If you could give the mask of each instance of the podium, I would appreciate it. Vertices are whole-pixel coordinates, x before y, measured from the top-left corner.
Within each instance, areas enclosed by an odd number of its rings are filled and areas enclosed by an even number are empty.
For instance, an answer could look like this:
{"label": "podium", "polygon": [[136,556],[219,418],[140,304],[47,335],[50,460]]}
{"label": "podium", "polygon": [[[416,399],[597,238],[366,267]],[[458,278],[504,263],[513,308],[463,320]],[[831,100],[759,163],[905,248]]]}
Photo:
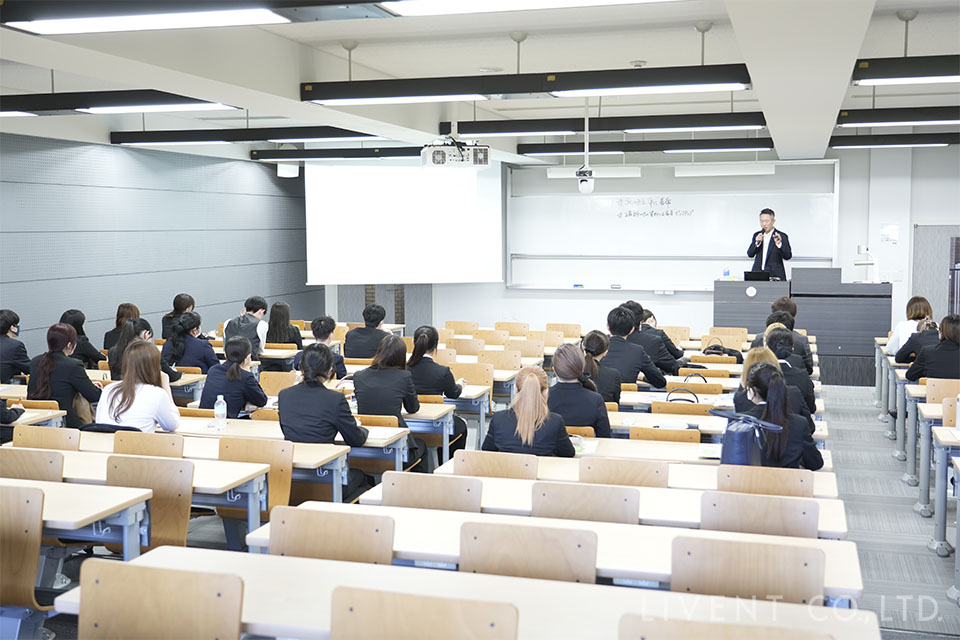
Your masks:
{"label": "podium", "polygon": [[762,333],[766,326],[765,321],[770,312],[771,303],[782,296],[790,296],[790,281],[740,281],[718,280],[714,284],[713,327],[746,327],[750,333]]}

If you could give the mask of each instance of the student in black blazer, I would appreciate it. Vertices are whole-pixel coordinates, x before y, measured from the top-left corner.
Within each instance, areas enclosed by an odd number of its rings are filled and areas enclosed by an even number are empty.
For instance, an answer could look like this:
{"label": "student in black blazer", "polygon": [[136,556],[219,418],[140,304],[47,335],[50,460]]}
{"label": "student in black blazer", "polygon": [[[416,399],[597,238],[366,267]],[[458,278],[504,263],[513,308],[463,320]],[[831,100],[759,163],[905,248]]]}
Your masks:
{"label": "student in black blazer", "polygon": [[[375,354],[371,366],[356,373],[353,377],[358,413],[362,415],[388,415],[397,416],[399,427],[407,427],[400,410],[404,409],[409,413],[416,413],[420,407],[416,389],[410,372],[406,370],[406,345],[400,337],[390,334],[380,344]],[[426,457],[426,445],[422,439],[413,437],[408,435],[409,461],[420,460],[411,470],[426,473],[431,472]]]}
{"label": "student in black blazer", "polygon": [[621,379],[619,371],[611,367],[607,367],[602,361],[607,354],[610,342],[606,334],[600,331],[592,330],[585,335],[581,343],[581,347],[585,355],[585,371],[595,383],[598,391],[605,402],[613,402],[619,404],[621,392]]}
{"label": "student in black blazer", "polygon": [[760,213],[761,230],[752,238],[747,250],[747,257],[754,258],[752,270],[756,271],[765,270],[769,272],[771,279],[787,280],[784,261],[792,259],[792,251],[787,234],[782,232],[775,228],[775,213],[772,209],[764,208]]}
{"label": "student in black blazer", "polygon": [[[449,367],[437,363],[433,360],[439,341],[439,333],[434,327],[425,325],[417,328],[414,334],[414,349],[407,362],[407,369],[411,375],[418,395],[442,395],[447,398],[455,399],[461,396],[463,380],[455,380]],[[466,447],[467,426],[464,418],[454,415],[454,431],[448,453],[451,459],[456,452]],[[442,451],[438,451],[438,460],[442,459]]]}
{"label": "student in black blazer", "polygon": [[[126,320],[116,343],[108,353],[108,359],[112,380],[122,380],[122,367],[123,355],[128,345],[138,340],[153,343],[154,337],[151,326],[147,320],[143,317]],[[162,372],[167,374],[169,382],[175,382],[181,378],[183,374],[169,366],[161,357],[160,367]]]}
{"label": "student in black blazer", "polygon": [[219,395],[223,396],[227,406],[227,418],[237,418],[247,406],[262,407],[267,404],[268,398],[250,369],[252,358],[252,346],[247,338],[240,336],[233,336],[225,344],[226,361],[209,369],[202,393],[199,408],[206,409],[213,409]]}
{"label": "student in black blazer", "polygon": [[84,370],[82,362],[70,357],[78,341],[77,335],[73,326],[65,323],[58,323],[50,327],[47,332],[48,352],[31,360],[27,398],[34,400],[55,400],[61,410],[66,412],[65,426],[71,428],[79,428],[85,423],[75,411],[73,405],[75,396],[79,394],[89,402],[94,403],[100,399],[102,385],[97,382],[92,382]]}
{"label": "student in black blazer", "polygon": [[595,437],[606,438],[613,437],[605,404],[594,383],[585,372],[585,360],[583,352],[575,345],[563,344],[558,346],[552,361],[558,381],[549,391],[548,406],[550,411],[561,416],[565,425],[594,427]]}
{"label": "student in black blazer", "polygon": [[763,466],[793,468],[804,468],[816,471],[823,467],[823,459],[803,418],[787,411],[787,392],[782,373],[771,363],[758,363],[752,367],[748,375],[747,388],[748,399],[757,405],[744,413],[784,427],[784,431],[776,434],[767,432],[763,444],[761,457]]}
{"label": "student in black blazer", "polygon": [[[740,387],[734,394],[734,411],[744,413],[757,405],[747,398],[747,380],[750,369],[759,362],[766,362],[780,367],[776,357],[770,349],[762,346],[751,349],[744,358],[743,369]],[[796,386],[787,385],[787,411],[800,415],[806,420],[811,434],[816,429],[812,416],[800,391]]]}
{"label": "student in black blazer", "polygon": [[60,323],[71,325],[75,330],[77,334],[77,344],[71,356],[75,359],[79,360],[83,363],[85,368],[96,369],[98,362],[107,359],[89,340],[84,331],[85,317],[81,310],[71,309],[64,312],[60,319]]}
{"label": "student in black blazer", "polygon": [[566,430],[563,418],[549,410],[548,401],[549,388],[546,374],[538,367],[524,367],[518,374],[515,381],[516,392],[511,408],[494,413],[481,449],[485,451],[534,454],[540,456],[574,457],[575,451]]}
{"label": "student in black blazer", "polygon": [[917,332],[911,335],[899,350],[895,353],[895,361],[899,363],[910,363],[914,362],[921,349],[928,346],[936,346],[940,341],[940,333],[936,322],[930,318],[926,318],[918,322]]}
{"label": "student in black blazer", "polygon": [[0,383],[6,384],[10,382],[13,376],[19,373],[28,374],[30,370],[30,362],[25,347],[22,342],[18,340],[20,318],[14,311],[3,308],[0,312]]}
{"label": "student in black blazer", "polygon": [[103,343],[103,349],[109,351],[116,343],[122,330],[123,326],[128,319],[136,319],[140,317],[140,312],[138,307],[131,303],[122,303],[117,307],[115,327],[104,334]]}
{"label": "student in black blazer", "polygon": [[172,325],[171,336],[163,345],[161,355],[164,362],[172,366],[191,367],[200,367],[201,373],[206,374],[211,367],[218,365],[219,361],[210,342],[200,338],[201,332],[201,316],[195,312],[185,312],[179,316],[178,320]]}
{"label": "student in black blazer", "polygon": [[366,305],[362,313],[365,325],[348,331],[345,337],[343,354],[345,358],[372,358],[376,353],[381,341],[391,334],[380,329],[387,314],[382,306],[376,304]]}
{"label": "student in black blazer", "polygon": [[663,375],[642,346],[628,342],[627,338],[635,328],[634,314],[628,309],[621,306],[610,311],[607,318],[608,329],[611,333],[610,344],[605,360],[605,365],[618,370],[623,383],[636,383],[641,372],[644,374],[644,379],[653,386],[659,388],[665,387],[666,381]]}
{"label": "student in black blazer", "polygon": [[917,381],[922,377],[956,379],[960,379],[960,315],[952,314],[943,318],[940,324],[940,342],[934,346],[928,346],[921,349],[916,359],[906,373],[907,380]]}
{"label": "student in black blazer", "polygon": [[793,333],[785,328],[775,328],[770,331],[768,327],[768,332],[765,339],[766,345],[777,357],[780,369],[787,385],[796,387],[800,390],[805,404],[811,414],[816,414],[816,404],[814,386],[803,365],[801,358],[793,352]]}
{"label": "student in black blazer", "polygon": [[[314,319],[311,323],[311,330],[317,344],[322,344],[330,348],[333,341],[332,335],[336,327],[336,323],[333,318],[326,316],[321,316]],[[331,348],[331,354],[333,358],[333,370],[336,378],[342,380],[348,376],[343,358],[339,353],[334,353]],[[302,352],[297,354],[293,364],[294,370],[299,370],[302,354]]]}
{"label": "student in black blazer", "polygon": [[640,330],[653,333],[659,336],[663,342],[665,347],[670,355],[677,360],[683,360],[682,364],[686,364],[684,353],[682,349],[676,346],[666,332],[658,328],[656,318],[650,309],[645,308],[643,312],[643,320]]}
{"label": "student in black blazer", "polygon": [[[290,323],[290,305],[282,301],[278,301],[272,305],[269,317],[266,341],[271,344],[283,343],[288,344],[295,344],[298,351],[303,349],[302,338],[299,328]],[[289,371],[293,368],[291,363],[280,360],[272,360],[264,359],[261,363],[261,371]]]}
{"label": "student in black blazer", "polygon": [[[812,354],[807,337],[799,333],[794,330],[795,323],[794,318],[789,312],[780,310],[775,310],[768,315],[765,326],[768,327],[774,324],[779,323],[792,332],[794,341],[793,352],[799,356],[808,374],[812,374],[814,365]],[[764,345],[764,334],[758,334],[751,344],[751,348],[756,348]]]}
{"label": "student in black blazer", "polygon": [[635,318],[635,328],[627,337],[628,342],[642,346],[646,352],[662,372],[667,375],[677,375],[681,363],[669,353],[661,338],[650,332],[642,332],[642,326],[643,306],[634,301],[629,301],[622,305],[633,313]]}

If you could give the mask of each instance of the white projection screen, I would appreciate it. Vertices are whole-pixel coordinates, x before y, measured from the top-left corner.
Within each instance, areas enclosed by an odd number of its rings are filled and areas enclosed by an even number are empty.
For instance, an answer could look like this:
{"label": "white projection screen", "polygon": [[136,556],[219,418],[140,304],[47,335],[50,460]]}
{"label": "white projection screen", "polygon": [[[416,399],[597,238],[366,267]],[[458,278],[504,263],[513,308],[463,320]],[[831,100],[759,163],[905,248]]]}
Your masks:
{"label": "white projection screen", "polygon": [[307,257],[307,284],[393,284],[502,282],[502,206],[500,163],[492,163],[491,167],[482,170],[423,168],[419,166],[332,166],[308,164],[305,170]]}

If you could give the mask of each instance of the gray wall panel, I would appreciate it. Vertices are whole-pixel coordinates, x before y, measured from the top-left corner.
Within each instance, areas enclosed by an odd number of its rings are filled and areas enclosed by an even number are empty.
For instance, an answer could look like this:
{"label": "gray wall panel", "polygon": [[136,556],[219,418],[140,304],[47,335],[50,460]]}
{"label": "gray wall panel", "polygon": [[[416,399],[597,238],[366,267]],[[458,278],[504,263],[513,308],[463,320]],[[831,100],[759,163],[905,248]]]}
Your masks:
{"label": "gray wall panel", "polygon": [[433,325],[433,310],[432,306],[433,292],[433,284],[410,284],[404,286],[404,308],[406,329],[405,335],[412,336],[417,327],[424,325]]}
{"label": "gray wall panel", "polygon": [[362,311],[365,305],[365,290],[363,285],[340,285],[337,287],[338,297],[338,314],[337,321],[341,321],[358,322],[362,321]]}
{"label": "gray wall panel", "polygon": [[[934,317],[938,324],[948,311],[948,298],[950,283],[948,272],[950,268],[952,239],[960,235],[960,225],[914,225],[913,236],[913,246],[912,295],[927,297],[934,311]],[[894,310],[902,314],[903,310]]]}

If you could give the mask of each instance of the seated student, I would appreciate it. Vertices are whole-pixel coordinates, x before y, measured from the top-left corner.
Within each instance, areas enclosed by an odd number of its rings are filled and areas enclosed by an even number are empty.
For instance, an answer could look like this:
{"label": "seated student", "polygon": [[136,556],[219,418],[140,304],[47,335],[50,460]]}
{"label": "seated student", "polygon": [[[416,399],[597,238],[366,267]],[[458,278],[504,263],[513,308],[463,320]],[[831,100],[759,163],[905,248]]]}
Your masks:
{"label": "seated student", "polygon": [[[412,377],[418,395],[441,395],[453,399],[459,398],[462,392],[463,379],[455,380],[449,367],[435,363],[434,358],[439,340],[438,330],[431,326],[420,326],[414,333],[414,348],[406,366]],[[449,458],[453,457],[456,451],[466,448],[466,440],[467,426],[464,418],[454,415],[454,432],[451,440],[455,440],[449,447]],[[438,460],[442,459],[442,452],[438,450]]]}
{"label": "seated student", "polygon": [[184,312],[171,327],[171,336],[163,345],[161,353],[164,362],[172,366],[189,367],[199,367],[202,373],[206,374],[210,367],[218,365],[219,361],[210,342],[200,338],[201,332],[201,316],[195,312]]}
{"label": "seated student", "polygon": [[922,348],[929,346],[936,346],[940,340],[940,333],[936,322],[931,318],[924,318],[918,322],[917,332],[912,335],[897,352],[895,356],[895,361],[899,363],[911,363],[915,361],[917,355]]}
{"label": "seated student", "polygon": [[185,293],[181,293],[176,295],[173,301],[173,309],[162,317],[162,339],[169,339],[172,334],[172,326],[179,318],[181,314],[189,311],[193,311],[195,307],[195,299],[190,295]]}
{"label": "seated student", "polygon": [[[797,320],[798,306],[791,297],[783,296],[771,303],[771,312],[782,311],[790,314],[794,321],[794,325],[789,325],[794,334],[795,343],[799,342],[801,346],[797,349],[798,354],[801,350],[805,354],[804,362],[808,369],[808,373],[812,374],[813,364],[813,356],[807,336],[796,331],[795,325]],[[761,346],[762,344],[753,346]]]}
{"label": "seated student", "polygon": [[[400,337],[389,334],[381,342],[374,356],[371,366],[356,373],[353,377],[358,415],[387,415],[397,416],[399,427],[407,427],[400,410],[404,409],[409,413],[419,412],[420,404],[411,373],[406,370],[406,345]],[[426,457],[426,445],[422,439],[413,437],[411,433],[408,437],[409,455],[408,461],[419,461],[412,471],[429,472],[429,466]]]}
{"label": "seated student", "polygon": [[223,336],[225,341],[238,336],[245,337],[251,344],[252,354],[254,358],[258,357],[267,341],[268,324],[262,319],[267,310],[267,304],[265,299],[259,296],[251,296],[245,300],[243,308],[239,316],[227,321],[224,326]]}
{"label": "seated student", "polygon": [[658,328],[656,317],[650,309],[644,308],[642,316],[642,320],[641,331],[654,333],[660,337],[668,353],[674,358],[679,361],[682,366],[687,364],[687,360],[682,349],[675,345],[666,332]]}
{"label": "seated student", "polygon": [[[279,301],[272,304],[268,324],[266,342],[274,344],[278,343],[295,344],[298,351],[303,349],[302,338],[299,328],[290,323],[290,307],[286,302]],[[293,367],[289,362],[265,359],[261,364],[261,371],[290,371]]]}
{"label": "seated student", "polygon": [[659,388],[665,387],[666,381],[663,375],[642,346],[627,341],[627,337],[635,330],[636,323],[633,312],[625,307],[621,306],[610,311],[607,318],[608,329],[611,334],[609,347],[604,365],[619,370],[622,383],[636,383],[642,371],[644,379],[653,386]]}
{"label": "seated student", "polygon": [[343,354],[345,358],[372,358],[383,339],[391,334],[381,329],[386,314],[384,308],[377,304],[372,304],[365,307],[362,314],[365,325],[348,331],[345,336]]}
{"label": "seated student", "polygon": [[175,431],[179,425],[180,418],[178,409],[173,400],[168,377],[160,369],[160,353],[153,344],[137,339],[123,351],[123,369],[125,373],[123,380],[109,385],[104,391],[97,407],[96,423],[133,427],[145,432],[154,432],[158,424],[164,431]]}
{"label": "seated student", "polygon": [[224,349],[226,358],[224,362],[210,368],[202,392],[199,408],[206,409],[213,409],[218,396],[222,395],[227,405],[227,418],[236,418],[248,407],[260,408],[267,404],[268,398],[250,368],[252,360],[252,352],[249,340],[242,336],[236,336],[226,341]]}
{"label": "seated student", "polygon": [[823,467],[823,459],[803,418],[788,411],[787,402],[787,391],[784,377],[779,369],[773,364],[762,362],[752,366],[748,374],[747,383],[747,398],[757,406],[743,413],[780,426],[784,429],[779,433],[766,432],[762,447],[762,466],[793,468],[803,468],[816,471]]}
{"label": "seated student", "polygon": [[768,326],[765,340],[767,348],[771,350],[777,358],[783,377],[788,385],[797,387],[801,393],[805,404],[811,414],[816,414],[816,404],[814,386],[804,367],[801,358],[793,350],[793,333],[786,328],[776,323]]}
{"label": "seated student", "polygon": [[0,398],[0,444],[12,441],[14,428],[13,423],[23,415],[24,411],[22,407],[15,405],[8,408],[5,400]]}
{"label": "seated student", "polygon": [[922,348],[918,354],[916,359],[906,373],[906,379],[916,381],[923,377],[955,379],[960,379],[960,315],[950,314],[942,319],[940,325],[940,341],[935,345]]}
{"label": "seated student", "polygon": [[[153,336],[152,327],[146,319],[142,318],[130,319],[125,322],[117,341],[108,353],[108,359],[112,380],[122,380],[122,369],[123,355],[128,345],[137,341],[144,341],[153,345]],[[183,374],[169,366],[166,362],[161,359],[161,371],[167,375],[169,382],[175,382],[181,378]]]}
{"label": "seated student", "polygon": [[563,344],[557,347],[552,362],[558,381],[549,391],[548,406],[550,411],[560,415],[566,425],[593,427],[597,438],[612,438],[609,420],[603,398],[597,391],[596,385],[585,372],[585,360],[583,352],[573,344]]}
{"label": "seated student", "polygon": [[585,335],[581,343],[581,347],[585,355],[585,371],[595,383],[598,391],[606,402],[614,402],[619,404],[621,392],[621,378],[618,370],[606,366],[601,362],[608,353],[609,345],[609,338],[602,331],[592,330]]}
{"label": "seated student", "polygon": [[[314,319],[311,323],[311,331],[318,344],[322,344],[330,348],[333,342],[333,333],[336,327],[336,323],[333,318],[326,316],[321,316]],[[347,377],[347,371],[342,356],[331,349],[331,354],[333,358],[333,370],[336,378],[341,380]],[[299,371],[302,352],[297,354],[293,364],[293,368]]]}
{"label": "seated student", "polygon": [[129,319],[135,319],[140,317],[140,312],[137,306],[131,303],[122,303],[117,307],[115,327],[104,334],[103,343],[103,349],[109,351],[116,343],[125,322]]}
{"label": "seated student", "polygon": [[917,329],[917,325],[920,320],[934,317],[932,307],[927,299],[921,296],[914,296],[908,300],[906,307],[906,320],[901,321],[894,327],[884,351],[887,355],[894,356],[901,347]]}
{"label": "seated student", "polygon": [[70,357],[78,342],[76,331],[72,325],[57,322],[48,329],[46,337],[48,350],[45,354],[32,358],[30,365],[30,376],[28,386],[28,400],[55,400],[61,410],[66,411],[65,426],[71,428],[79,428],[88,422],[81,418],[74,408],[74,399],[78,394],[90,403],[96,403],[100,398],[102,385],[97,382],[92,382],[84,370],[82,362]]}
{"label": "seated student", "polygon": [[[751,409],[756,405],[747,398],[747,380],[748,374],[753,365],[759,362],[767,362],[780,368],[776,357],[771,350],[762,346],[753,348],[748,352],[744,360],[739,389],[734,393],[734,411],[742,413]],[[815,429],[815,423],[799,389],[793,385],[788,385],[787,403],[788,411],[802,416],[807,421],[811,434]]]}
{"label": "seated student", "polygon": [[8,309],[1,309],[0,314],[0,383],[6,384],[10,382],[13,376],[19,373],[28,374],[30,370],[30,361],[23,343],[17,339],[20,331],[19,325],[21,317],[13,311]]}
{"label": "seated student", "polygon": [[509,409],[498,411],[494,413],[481,448],[485,451],[495,451],[532,454],[542,456],[574,457],[575,451],[567,433],[563,417],[549,410],[548,401],[549,384],[546,375],[539,367],[528,366],[520,370],[515,380],[516,393]]}
{"label": "seated student", "polygon": [[659,336],[649,332],[642,332],[642,324],[643,306],[631,300],[621,305],[633,313],[635,322],[634,330],[627,337],[627,341],[642,346],[659,369],[666,375],[676,375],[681,364],[667,351],[665,345]]}
{"label": "seated student", "polygon": [[[795,354],[799,356],[808,374],[813,374],[813,357],[806,337],[798,333],[794,330],[794,318],[789,312],[783,311],[773,311],[766,317],[766,328],[777,323],[782,325],[793,333],[794,345],[793,349]],[[764,340],[764,334],[758,334],[751,344],[751,348],[763,346]]]}
{"label": "seated student", "polygon": [[96,369],[99,361],[106,360],[106,356],[100,353],[98,349],[90,342],[84,331],[85,321],[85,316],[82,311],[75,309],[71,309],[64,312],[60,319],[60,323],[71,325],[76,331],[78,341],[71,357],[82,362],[85,368]]}

